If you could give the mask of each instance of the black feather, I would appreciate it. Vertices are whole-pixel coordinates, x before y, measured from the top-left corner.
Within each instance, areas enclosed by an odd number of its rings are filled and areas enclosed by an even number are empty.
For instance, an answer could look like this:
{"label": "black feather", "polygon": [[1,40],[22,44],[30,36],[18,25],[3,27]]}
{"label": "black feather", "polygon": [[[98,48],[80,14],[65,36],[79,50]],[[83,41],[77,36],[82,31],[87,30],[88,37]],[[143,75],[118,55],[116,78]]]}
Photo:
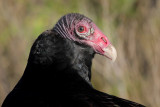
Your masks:
{"label": "black feather", "polygon": [[[93,49],[89,46],[78,43],[68,39],[63,38],[60,34],[53,29],[52,30],[48,30],[42,33],[37,39],[32,46],[27,65],[24,73],[22,77],[18,83],[15,87],[6,98],[2,106],[3,107],[144,107],[144,106],[131,101],[130,101],[106,94],[98,91],[93,88],[90,81],[91,77],[91,71],[92,59],[95,53]],[[81,16],[81,20],[85,16]],[[79,16],[76,17],[79,18]]]}

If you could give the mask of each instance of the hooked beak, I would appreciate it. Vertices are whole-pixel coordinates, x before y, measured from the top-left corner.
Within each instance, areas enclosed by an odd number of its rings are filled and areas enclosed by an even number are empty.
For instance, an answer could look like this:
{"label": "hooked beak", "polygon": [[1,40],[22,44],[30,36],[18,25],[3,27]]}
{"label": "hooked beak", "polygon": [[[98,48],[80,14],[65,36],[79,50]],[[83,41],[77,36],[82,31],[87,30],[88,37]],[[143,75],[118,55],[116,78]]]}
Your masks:
{"label": "hooked beak", "polygon": [[104,51],[104,56],[105,56],[114,62],[115,61],[117,56],[117,52],[115,48],[113,48],[115,47],[110,44],[108,46],[109,47],[107,47],[103,49]]}
{"label": "hooked beak", "polygon": [[116,60],[117,54],[116,49],[112,45],[108,39],[98,28],[95,24],[93,24],[94,32],[91,36],[88,37],[88,44],[93,47],[93,48],[97,54],[100,54],[108,58],[114,62]]}

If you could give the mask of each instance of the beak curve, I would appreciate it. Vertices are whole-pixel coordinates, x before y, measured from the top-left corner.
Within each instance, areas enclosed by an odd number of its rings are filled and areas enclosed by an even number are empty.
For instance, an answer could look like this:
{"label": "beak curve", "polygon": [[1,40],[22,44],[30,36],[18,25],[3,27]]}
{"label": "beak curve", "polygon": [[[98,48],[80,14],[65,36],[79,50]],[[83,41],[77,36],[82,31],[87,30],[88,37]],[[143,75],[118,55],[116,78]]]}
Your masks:
{"label": "beak curve", "polygon": [[93,31],[92,35],[88,36],[86,41],[84,41],[94,49],[96,53],[104,56],[108,58],[114,62],[116,60],[117,54],[116,49],[112,45],[107,37],[107,36],[104,35],[94,23],[92,23],[92,28],[93,26],[94,32]]}
{"label": "beak curve", "polygon": [[114,49],[114,45],[113,47],[110,43],[108,46],[103,49],[104,53],[103,55],[110,59],[110,61],[111,59],[113,63],[115,61],[117,56],[117,52],[115,48]]}

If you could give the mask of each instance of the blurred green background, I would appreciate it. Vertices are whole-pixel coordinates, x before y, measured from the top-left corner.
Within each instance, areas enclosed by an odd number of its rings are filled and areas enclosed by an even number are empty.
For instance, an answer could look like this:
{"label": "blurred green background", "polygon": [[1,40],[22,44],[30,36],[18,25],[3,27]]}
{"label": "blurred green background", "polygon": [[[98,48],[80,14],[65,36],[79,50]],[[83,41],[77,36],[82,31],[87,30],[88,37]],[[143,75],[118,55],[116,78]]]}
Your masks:
{"label": "blurred green background", "polygon": [[92,71],[92,82],[95,88],[104,92],[141,103],[149,107],[160,107],[160,0],[0,0],[0,106],[7,94],[11,91],[22,75],[24,71],[27,61],[30,49],[34,41],[38,36],[40,34],[47,29],[51,29],[61,16],[67,13],[76,12],[83,14],[91,18],[97,25],[108,37],[117,50],[118,54],[117,60],[113,63],[101,56],[97,55],[96,56],[93,61]]}

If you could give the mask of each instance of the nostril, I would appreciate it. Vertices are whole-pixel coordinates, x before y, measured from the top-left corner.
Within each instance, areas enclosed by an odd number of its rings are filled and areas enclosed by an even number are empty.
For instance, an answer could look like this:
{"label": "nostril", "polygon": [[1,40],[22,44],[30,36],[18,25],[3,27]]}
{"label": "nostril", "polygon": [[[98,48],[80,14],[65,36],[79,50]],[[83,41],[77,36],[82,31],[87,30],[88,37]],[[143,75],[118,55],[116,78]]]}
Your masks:
{"label": "nostril", "polygon": [[71,35],[74,35],[72,34],[74,33],[70,32]]}
{"label": "nostril", "polygon": [[106,44],[107,42],[104,37],[101,37],[102,41],[103,40]]}

